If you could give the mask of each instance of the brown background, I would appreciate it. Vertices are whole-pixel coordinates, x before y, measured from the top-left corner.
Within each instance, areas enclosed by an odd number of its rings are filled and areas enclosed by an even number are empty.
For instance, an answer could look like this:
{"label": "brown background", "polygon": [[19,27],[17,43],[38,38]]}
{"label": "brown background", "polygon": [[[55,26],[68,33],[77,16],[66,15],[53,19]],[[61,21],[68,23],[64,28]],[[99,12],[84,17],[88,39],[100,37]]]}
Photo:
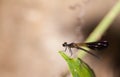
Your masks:
{"label": "brown background", "polygon": [[[51,1],[45,0],[1,0],[0,3],[0,77],[69,77],[68,69],[67,65],[60,55],[58,53],[59,50],[63,50],[64,49],[61,45],[64,41],[71,42],[78,42],[76,41],[82,42],[94,28],[100,21],[108,12],[114,5],[118,0],[49,0]],[[104,39],[110,41],[110,47],[104,53],[100,53],[103,58],[101,61],[100,61],[93,57],[89,55],[84,58],[85,62],[87,62],[95,72],[96,76],[99,77],[120,77],[119,73],[120,61],[119,52],[120,48],[119,47],[120,43],[119,41],[120,29],[119,25],[120,15],[118,15],[118,16],[111,26],[102,39]]]}

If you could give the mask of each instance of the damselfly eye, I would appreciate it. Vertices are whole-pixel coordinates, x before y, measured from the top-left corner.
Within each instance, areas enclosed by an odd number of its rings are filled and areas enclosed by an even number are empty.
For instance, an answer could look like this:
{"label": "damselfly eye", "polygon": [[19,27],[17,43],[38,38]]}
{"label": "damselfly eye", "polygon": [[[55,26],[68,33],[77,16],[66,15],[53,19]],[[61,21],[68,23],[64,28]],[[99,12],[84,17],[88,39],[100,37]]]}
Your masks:
{"label": "damselfly eye", "polygon": [[67,46],[67,42],[65,42],[61,45],[63,45],[63,47]]}

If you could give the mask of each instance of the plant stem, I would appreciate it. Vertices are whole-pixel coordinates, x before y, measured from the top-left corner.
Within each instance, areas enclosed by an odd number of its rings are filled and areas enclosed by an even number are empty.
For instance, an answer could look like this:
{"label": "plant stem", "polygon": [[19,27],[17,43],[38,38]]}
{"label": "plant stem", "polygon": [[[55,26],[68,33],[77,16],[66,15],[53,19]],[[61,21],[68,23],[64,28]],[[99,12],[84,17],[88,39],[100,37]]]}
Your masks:
{"label": "plant stem", "polygon": [[[120,0],[116,3],[116,4],[110,11],[103,19],[94,30],[89,36],[86,40],[85,42],[93,42],[99,40],[102,36],[107,30],[110,26],[111,24],[117,16],[119,14],[120,10]],[[81,57],[85,57],[83,56],[87,53],[83,52],[80,51],[78,55],[78,57],[83,58]],[[88,48],[84,47],[82,48],[84,48],[88,50],[90,50]]]}

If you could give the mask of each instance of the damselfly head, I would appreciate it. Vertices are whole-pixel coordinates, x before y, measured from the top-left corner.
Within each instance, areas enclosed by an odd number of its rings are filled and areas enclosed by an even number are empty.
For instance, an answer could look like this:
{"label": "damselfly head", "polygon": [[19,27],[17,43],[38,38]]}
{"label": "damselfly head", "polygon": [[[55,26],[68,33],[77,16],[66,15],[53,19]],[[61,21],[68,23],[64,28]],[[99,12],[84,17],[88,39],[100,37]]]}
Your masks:
{"label": "damselfly head", "polygon": [[63,46],[64,47],[68,46],[67,42],[65,42],[62,44]]}

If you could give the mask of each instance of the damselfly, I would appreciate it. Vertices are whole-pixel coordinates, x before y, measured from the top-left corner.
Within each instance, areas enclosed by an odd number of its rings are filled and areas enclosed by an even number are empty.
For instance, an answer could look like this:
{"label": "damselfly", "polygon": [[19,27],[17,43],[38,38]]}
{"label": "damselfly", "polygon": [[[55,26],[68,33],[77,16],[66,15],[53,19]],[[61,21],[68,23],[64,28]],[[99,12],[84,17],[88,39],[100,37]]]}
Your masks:
{"label": "damselfly", "polygon": [[91,52],[90,52],[87,50],[81,47],[81,46],[88,47],[90,49],[100,51],[98,50],[102,50],[108,47],[109,43],[108,45],[108,41],[99,41],[97,42],[82,43],[71,43],[69,44],[66,42],[63,43],[63,47],[66,47],[65,50],[66,51],[68,47],[70,53],[71,53],[72,56],[72,52],[71,48],[74,48],[82,50],[96,57],[98,57],[96,55]]}

